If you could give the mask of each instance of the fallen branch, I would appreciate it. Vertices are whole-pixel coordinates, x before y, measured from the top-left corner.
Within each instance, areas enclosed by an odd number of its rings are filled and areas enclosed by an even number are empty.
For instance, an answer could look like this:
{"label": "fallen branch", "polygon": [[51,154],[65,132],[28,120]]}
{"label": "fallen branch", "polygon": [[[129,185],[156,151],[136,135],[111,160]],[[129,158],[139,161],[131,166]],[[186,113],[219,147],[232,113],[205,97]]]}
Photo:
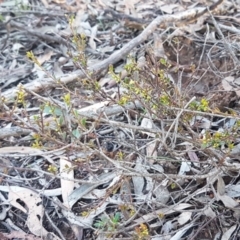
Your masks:
{"label": "fallen branch", "polygon": [[42,238],[34,236],[34,235],[19,231],[13,231],[10,233],[0,233],[2,235],[0,235],[2,240],[15,238],[19,238],[31,240],[41,240]]}
{"label": "fallen branch", "polygon": [[[212,11],[223,2],[223,0],[219,0],[209,7],[204,7],[187,10],[183,12],[176,13],[169,15],[159,16],[152,21],[140,35],[133,39],[119,50],[115,52],[106,59],[95,65],[89,67],[89,72],[93,72],[97,76],[104,70],[108,68],[110,64],[114,64],[116,63],[129,54],[130,51],[137,46],[147,40],[148,37],[157,29],[159,25],[170,23],[174,23],[183,21],[187,22],[197,18],[208,12],[208,9]],[[55,87],[57,86],[57,82],[49,78],[43,79],[37,79],[22,86],[25,88],[35,92],[39,92],[44,89]],[[82,70],[78,70],[70,74],[63,75],[60,79],[62,84],[67,84],[73,82],[76,78],[85,78],[85,72],[81,71]],[[3,97],[11,101],[16,95],[17,89],[10,89],[2,93]]]}

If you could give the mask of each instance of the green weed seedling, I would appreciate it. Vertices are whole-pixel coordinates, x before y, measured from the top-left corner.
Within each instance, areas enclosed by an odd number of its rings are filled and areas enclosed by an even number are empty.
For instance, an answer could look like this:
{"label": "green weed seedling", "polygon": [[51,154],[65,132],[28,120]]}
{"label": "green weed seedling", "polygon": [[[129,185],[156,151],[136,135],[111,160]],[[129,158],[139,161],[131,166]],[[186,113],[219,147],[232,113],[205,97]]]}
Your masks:
{"label": "green weed seedling", "polygon": [[94,228],[95,227],[102,230],[103,231],[110,232],[114,232],[117,228],[120,222],[121,217],[121,213],[120,212],[116,212],[112,217],[110,217],[106,215],[101,216],[100,220],[99,220],[94,224]]}

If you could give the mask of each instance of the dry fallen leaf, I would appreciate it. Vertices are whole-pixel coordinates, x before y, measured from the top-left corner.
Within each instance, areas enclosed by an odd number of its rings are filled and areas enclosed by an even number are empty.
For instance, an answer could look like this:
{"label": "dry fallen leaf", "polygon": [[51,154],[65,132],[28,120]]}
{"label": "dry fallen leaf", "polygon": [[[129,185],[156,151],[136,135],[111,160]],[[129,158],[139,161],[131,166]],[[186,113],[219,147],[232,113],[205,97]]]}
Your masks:
{"label": "dry fallen leaf", "polygon": [[[29,189],[18,187],[13,186],[13,187],[9,186],[8,200],[11,205],[17,208],[22,211],[28,215],[26,223],[29,229],[34,235],[39,236],[45,236],[45,237],[50,234],[43,226],[42,224],[44,209],[42,204],[42,200],[40,197],[40,195],[33,191]],[[60,240],[59,238],[52,233],[51,234],[54,240]],[[19,200],[25,203],[26,209],[20,204],[19,205]]]}
{"label": "dry fallen leaf", "polygon": [[182,237],[193,225],[193,223],[191,223],[186,226],[177,231],[177,233],[169,240],[178,240],[182,239]]}
{"label": "dry fallen leaf", "polygon": [[166,4],[160,7],[160,9],[164,12],[168,14],[172,14],[175,8],[176,10],[176,8],[179,9],[180,5],[178,4]]}
{"label": "dry fallen leaf", "polygon": [[51,56],[53,55],[53,51],[49,50],[47,51],[45,51],[42,55],[37,57],[37,59],[40,64],[41,65],[46,62],[50,60]]}
{"label": "dry fallen leaf", "polygon": [[230,197],[226,195],[221,195],[217,193],[217,198],[222,201],[225,207],[232,209],[238,205],[238,202],[234,200]]}
{"label": "dry fallen leaf", "polygon": [[[153,121],[151,119],[143,117],[145,118],[142,119],[141,126],[141,127],[146,128],[153,129],[154,125]],[[152,137],[155,137],[155,134],[154,133],[146,132],[143,131],[142,133]]]}
{"label": "dry fallen leaf", "polygon": [[228,229],[225,233],[223,233],[221,240],[227,240],[231,239],[231,236],[238,226],[239,225],[234,225]]}
{"label": "dry fallen leaf", "polygon": [[225,184],[222,177],[220,176],[218,176],[217,188],[217,192],[221,195],[224,195],[225,191]]}
{"label": "dry fallen leaf", "polygon": [[[62,195],[63,203],[69,210],[70,208],[69,201],[69,197],[72,192],[73,192],[74,188],[74,175],[73,166],[71,162],[66,160],[66,158],[62,157],[60,157],[60,167],[61,183]],[[66,180],[66,179],[70,179],[71,180]]]}
{"label": "dry fallen leaf", "polygon": [[207,217],[214,218],[216,217],[216,213],[214,212],[210,206],[208,208],[204,210],[204,213]]}
{"label": "dry fallen leaf", "polygon": [[192,216],[192,212],[186,212],[188,211],[181,213],[178,218],[178,221],[179,225],[183,225],[188,222],[191,218]]}

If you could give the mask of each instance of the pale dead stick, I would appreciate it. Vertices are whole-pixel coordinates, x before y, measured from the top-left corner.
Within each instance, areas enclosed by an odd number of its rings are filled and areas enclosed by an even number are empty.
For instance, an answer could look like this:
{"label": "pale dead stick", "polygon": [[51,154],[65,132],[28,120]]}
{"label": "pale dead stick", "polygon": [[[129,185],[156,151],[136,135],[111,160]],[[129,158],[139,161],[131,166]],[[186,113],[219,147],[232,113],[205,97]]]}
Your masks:
{"label": "pale dead stick", "polygon": [[181,116],[184,111],[189,105],[190,103],[196,99],[195,95],[184,107],[185,108],[181,109],[176,118],[171,125],[167,133],[162,142],[165,143],[167,139],[170,134],[171,131],[175,124],[175,133],[177,130],[178,124],[180,116]]}
{"label": "pale dead stick", "polygon": [[[159,16],[152,21],[143,31],[143,32],[133,39],[119,50],[115,52],[108,58],[92,67],[89,67],[89,72],[95,73],[95,75],[99,74],[104,70],[108,68],[110,64],[114,64],[121,60],[124,57],[128,55],[131,50],[135,47],[139,45],[147,39],[155,30],[161,24],[165,24],[170,22],[172,23],[182,21],[189,21],[193,19],[197,18],[208,12],[208,8],[203,7],[201,8],[197,8],[188,10],[170,15]],[[49,88],[56,86],[57,82],[50,78],[41,79],[42,78],[23,85],[23,88],[31,90],[37,92]],[[65,84],[70,83],[77,79],[85,77],[85,72],[78,70],[70,74],[67,74],[60,78],[60,83]],[[12,100],[16,95],[17,89],[10,89],[2,93],[2,97],[7,98],[5,99]],[[220,0],[215,3],[209,7],[211,11],[213,10],[223,2],[223,0]]]}

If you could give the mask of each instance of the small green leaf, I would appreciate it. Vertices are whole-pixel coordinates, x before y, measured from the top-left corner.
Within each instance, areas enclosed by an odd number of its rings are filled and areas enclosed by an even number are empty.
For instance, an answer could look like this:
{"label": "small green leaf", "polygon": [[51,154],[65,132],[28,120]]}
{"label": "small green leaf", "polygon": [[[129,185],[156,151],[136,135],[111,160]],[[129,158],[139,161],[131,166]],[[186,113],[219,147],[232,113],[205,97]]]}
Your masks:
{"label": "small green leaf", "polygon": [[60,136],[61,136],[61,138],[65,141],[67,137],[67,136],[66,132],[62,132]]}
{"label": "small green leaf", "polygon": [[73,136],[77,138],[78,140],[81,136],[81,134],[78,128],[72,131]]}
{"label": "small green leaf", "polygon": [[166,59],[162,58],[159,60],[161,61],[159,62],[165,66],[167,65]]}
{"label": "small green leaf", "polygon": [[62,112],[63,111],[59,108],[57,108],[50,106],[45,106],[43,111],[45,114],[49,114],[54,115],[52,114],[59,116],[63,115]]}
{"label": "small green leaf", "polygon": [[71,101],[71,97],[70,93],[66,93],[68,94],[65,94],[62,98],[68,107],[69,105],[70,107]]}
{"label": "small green leaf", "polygon": [[59,122],[60,126],[62,126],[64,121],[64,120],[63,116],[60,116],[59,118]]}
{"label": "small green leaf", "polygon": [[120,212],[117,212],[114,216],[112,220],[114,223],[118,223],[120,219],[121,215]]}
{"label": "small green leaf", "polygon": [[81,120],[81,124],[86,128],[86,118],[82,118]]}
{"label": "small green leaf", "polygon": [[4,20],[3,14],[2,16],[0,13],[0,22],[3,22]]}

